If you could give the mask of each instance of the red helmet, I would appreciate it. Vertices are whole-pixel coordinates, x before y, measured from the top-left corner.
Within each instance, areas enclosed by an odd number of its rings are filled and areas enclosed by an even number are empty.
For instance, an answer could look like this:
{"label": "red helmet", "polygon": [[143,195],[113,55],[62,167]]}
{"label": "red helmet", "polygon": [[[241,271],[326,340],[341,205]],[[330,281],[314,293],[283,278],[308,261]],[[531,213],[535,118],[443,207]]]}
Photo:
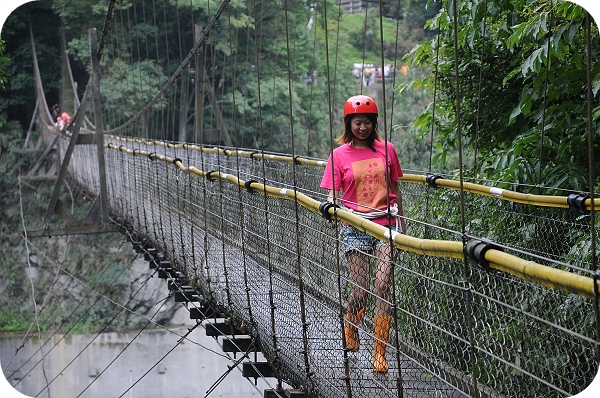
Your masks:
{"label": "red helmet", "polygon": [[378,109],[376,104],[374,100],[370,97],[363,95],[357,95],[351,97],[346,100],[344,107],[344,119],[347,115],[356,114],[373,114],[378,115]]}

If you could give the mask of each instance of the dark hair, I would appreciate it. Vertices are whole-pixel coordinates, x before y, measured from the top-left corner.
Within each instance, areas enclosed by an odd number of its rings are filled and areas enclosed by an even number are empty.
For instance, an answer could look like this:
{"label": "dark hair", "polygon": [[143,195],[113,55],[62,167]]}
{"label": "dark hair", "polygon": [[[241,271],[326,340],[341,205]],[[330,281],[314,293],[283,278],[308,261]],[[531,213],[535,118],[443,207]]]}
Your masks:
{"label": "dark hair", "polygon": [[340,136],[336,138],[336,142],[341,145],[341,144],[350,143],[354,137],[354,136],[351,130],[351,122],[354,116],[359,115],[363,115],[367,117],[370,121],[373,127],[372,132],[367,140],[367,145],[371,150],[375,151],[373,144],[374,140],[383,141],[378,131],[378,115],[371,113],[366,113],[364,114],[350,114],[345,117],[344,122],[345,127],[344,131]]}

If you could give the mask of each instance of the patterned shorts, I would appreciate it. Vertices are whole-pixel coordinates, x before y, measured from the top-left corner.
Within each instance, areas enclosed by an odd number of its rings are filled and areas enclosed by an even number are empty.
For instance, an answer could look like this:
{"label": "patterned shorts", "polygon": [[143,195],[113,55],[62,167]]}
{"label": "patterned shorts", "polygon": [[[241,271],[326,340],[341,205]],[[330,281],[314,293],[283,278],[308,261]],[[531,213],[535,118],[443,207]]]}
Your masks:
{"label": "patterned shorts", "polygon": [[342,229],[343,249],[344,255],[353,250],[356,250],[364,252],[371,252],[375,247],[386,244],[386,243],[376,238],[369,235],[365,232],[360,231],[354,227],[349,225],[343,225]]}

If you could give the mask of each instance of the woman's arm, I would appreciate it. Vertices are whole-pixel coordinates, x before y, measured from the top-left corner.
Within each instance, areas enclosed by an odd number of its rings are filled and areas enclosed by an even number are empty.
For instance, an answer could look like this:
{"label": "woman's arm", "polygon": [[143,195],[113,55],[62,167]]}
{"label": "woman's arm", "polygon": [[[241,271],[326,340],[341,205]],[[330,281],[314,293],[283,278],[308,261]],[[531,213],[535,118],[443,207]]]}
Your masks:
{"label": "woman's arm", "polygon": [[402,231],[402,233],[406,234],[406,224],[404,216],[403,205],[402,195],[401,191],[397,182],[391,184],[391,190],[396,196],[396,202],[398,209],[398,216],[400,216],[400,220]]}
{"label": "woman's arm", "polygon": [[334,197],[335,191],[332,189],[328,190],[327,201],[332,203],[337,204],[338,200],[338,196],[336,194],[335,196],[335,200],[334,202]]}
{"label": "woman's arm", "polygon": [[[331,203],[337,204],[338,200],[338,198],[336,194],[335,199],[334,198],[335,191],[333,189],[329,189],[331,190],[328,190],[327,201]],[[330,219],[328,220],[328,224],[331,228],[335,228],[337,224],[336,220],[332,219]]]}

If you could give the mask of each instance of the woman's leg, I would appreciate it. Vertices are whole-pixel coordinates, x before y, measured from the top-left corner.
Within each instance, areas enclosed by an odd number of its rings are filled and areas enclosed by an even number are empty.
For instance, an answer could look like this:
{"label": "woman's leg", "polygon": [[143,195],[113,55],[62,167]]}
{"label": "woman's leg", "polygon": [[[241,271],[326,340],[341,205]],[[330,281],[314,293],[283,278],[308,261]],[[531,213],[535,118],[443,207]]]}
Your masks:
{"label": "woman's leg", "polygon": [[370,286],[369,279],[369,269],[370,259],[368,255],[357,250],[352,250],[347,255],[347,259],[350,278],[353,284],[348,303],[349,310],[353,312],[357,312],[364,307]]}
{"label": "woman's leg", "polygon": [[361,321],[364,314],[366,300],[369,287],[369,256],[356,250],[352,250],[347,255],[348,264],[350,277],[353,284],[348,303],[348,310],[345,319],[345,332],[346,348],[351,351],[358,351],[360,345],[360,341],[357,326]]}
{"label": "woman's leg", "polygon": [[391,282],[393,262],[391,258],[391,247],[388,245],[378,245],[375,250],[376,264],[375,282],[374,291],[377,298],[375,313],[377,315],[384,316],[389,315],[391,307],[389,300],[389,297],[391,289]]}
{"label": "woman's leg", "polygon": [[390,311],[391,305],[389,302],[392,272],[391,247],[388,245],[378,245],[375,251],[377,262],[377,267],[375,281],[375,293],[377,297],[374,320],[374,347],[373,368],[374,372],[384,373],[388,371],[389,366],[385,358],[385,354],[389,333],[391,320]]}

